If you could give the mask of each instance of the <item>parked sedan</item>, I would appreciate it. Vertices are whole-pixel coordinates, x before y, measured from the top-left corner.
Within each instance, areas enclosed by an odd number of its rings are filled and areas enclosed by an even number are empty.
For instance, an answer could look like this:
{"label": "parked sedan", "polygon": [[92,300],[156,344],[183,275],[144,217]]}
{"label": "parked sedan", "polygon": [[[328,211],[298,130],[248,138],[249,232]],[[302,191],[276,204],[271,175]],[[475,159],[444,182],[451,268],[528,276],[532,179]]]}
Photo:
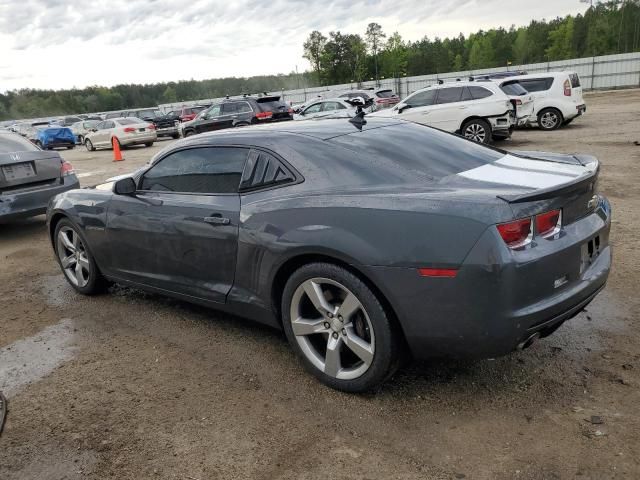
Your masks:
{"label": "parked sedan", "polygon": [[90,189],[71,191],[56,197],[48,211],[48,229],[56,258],[68,282],[80,293],[92,295],[113,281],[235,313],[283,330],[307,369],[327,385],[346,391],[362,391],[376,386],[393,374],[404,351],[416,356],[495,357],[529,345],[539,337],[545,337],[583,309],[605,285],[611,262],[609,239],[611,215],[608,201],[596,192],[599,165],[595,157],[534,152],[507,153],[416,123],[368,117],[364,122],[345,119],[283,123],[196,136],[175,142],[133,175]]}
{"label": "parked sedan", "polygon": [[19,218],[24,218],[44,213],[49,200],[57,194],[72,189],[79,189],[79,182],[70,163],[63,160],[57,152],[43,151],[27,140],[16,133],[0,130],[0,222],[5,222]]}
{"label": "parked sedan", "polygon": [[84,145],[84,140],[85,136],[93,130],[96,126],[102,122],[102,120],[85,120],[83,121],[77,122],[71,125],[71,129],[76,139],[76,144]]}
{"label": "parked sedan", "polygon": [[[357,101],[360,100],[357,96],[356,98],[349,100],[341,98],[333,98],[320,100],[312,103],[300,110],[299,113],[294,114],[294,120],[302,120],[314,118],[331,117],[341,116],[344,117],[353,117],[356,113],[359,104],[363,105],[365,101]],[[372,109],[371,105],[363,110],[369,113]]]}
{"label": "parked sedan", "polygon": [[142,144],[148,147],[152,146],[157,139],[154,125],[136,118],[129,117],[105,120],[94,127],[91,132],[86,135],[84,143],[88,151],[93,151],[97,148],[112,148],[114,141],[118,143],[120,147],[124,147]]}

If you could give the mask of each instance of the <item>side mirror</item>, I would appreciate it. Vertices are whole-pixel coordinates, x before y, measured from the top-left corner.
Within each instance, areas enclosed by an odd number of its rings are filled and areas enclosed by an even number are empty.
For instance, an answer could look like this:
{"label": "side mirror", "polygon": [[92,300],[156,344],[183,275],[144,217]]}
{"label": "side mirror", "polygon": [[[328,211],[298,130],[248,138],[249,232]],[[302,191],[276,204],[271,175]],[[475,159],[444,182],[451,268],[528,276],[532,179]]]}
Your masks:
{"label": "side mirror", "polygon": [[130,177],[126,177],[115,182],[113,190],[115,194],[122,195],[131,195],[136,192],[137,188],[134,179]]}
{"label": "side mirror", "polygon": [[396,108],[398,112],[398,113],[402,113],[405,110],[409,108],[411,108],[411,106],[405,103],[401,102],[402,103],[398,103]]}
{"label": "side mirror", "polygon": [[95,128],[91,128],[90,131],[93,132],[97,132],[97,129]]}

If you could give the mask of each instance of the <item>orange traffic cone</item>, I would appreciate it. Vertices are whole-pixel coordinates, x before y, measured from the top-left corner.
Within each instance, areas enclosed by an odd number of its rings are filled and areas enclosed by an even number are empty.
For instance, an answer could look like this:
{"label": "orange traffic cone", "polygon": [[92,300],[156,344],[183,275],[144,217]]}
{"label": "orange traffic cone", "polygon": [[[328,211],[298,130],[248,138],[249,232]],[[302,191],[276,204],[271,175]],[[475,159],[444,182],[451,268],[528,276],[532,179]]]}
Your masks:
{"label": "orange traffic cone", "polygon": [[115,137],[112,138],[112,142],[114,157],[113,162],[122,161],[124,160],[121,153],[120,146],[118,139]]}

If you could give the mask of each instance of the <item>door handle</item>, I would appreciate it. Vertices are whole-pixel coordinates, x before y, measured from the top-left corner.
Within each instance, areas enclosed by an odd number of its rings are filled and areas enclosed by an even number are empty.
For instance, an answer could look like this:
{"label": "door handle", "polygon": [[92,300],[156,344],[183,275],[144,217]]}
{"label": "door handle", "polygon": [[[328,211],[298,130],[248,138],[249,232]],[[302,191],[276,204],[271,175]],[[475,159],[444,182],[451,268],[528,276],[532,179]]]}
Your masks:
{"label": "door handle", "polygon": [[209,217],[204,217],[203,220],[206,224],[207,223],[214,225],[226,225],[230,224],[230,219],[219,215],[215,216],[216,215]]}

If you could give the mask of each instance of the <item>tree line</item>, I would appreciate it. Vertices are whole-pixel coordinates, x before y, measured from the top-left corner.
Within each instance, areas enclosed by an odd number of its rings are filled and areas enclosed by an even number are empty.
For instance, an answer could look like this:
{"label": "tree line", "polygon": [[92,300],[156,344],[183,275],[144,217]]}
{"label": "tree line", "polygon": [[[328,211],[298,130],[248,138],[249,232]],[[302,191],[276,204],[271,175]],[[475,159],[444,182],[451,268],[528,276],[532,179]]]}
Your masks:
{"label": "tree line", "polygon": [[303,44],[304,56],[311,64],[310,72],[240,78],[234,77],[196,81],[192,80],[141,85],[117,85],[111,88],[95,86],[82,89],[54,90],[24,89],[0,93],[0,119],[44,117],[72,113],[98,112],[140,107],[198,99],[216,98],[244,93],[269,92],[315,86],[360,82],[373,79],[420,75],[515,65],[636,51],[640,51],[640,0],[619,0],[594,4],[582,14],[549,20],[532,20],[528,26],[492,29],[445,39],[425,37],[417,41],[405,41],[397,31],[387,35],[377,23],[370,23],[364,35],[334,31],[327,34],[313,30]]}

